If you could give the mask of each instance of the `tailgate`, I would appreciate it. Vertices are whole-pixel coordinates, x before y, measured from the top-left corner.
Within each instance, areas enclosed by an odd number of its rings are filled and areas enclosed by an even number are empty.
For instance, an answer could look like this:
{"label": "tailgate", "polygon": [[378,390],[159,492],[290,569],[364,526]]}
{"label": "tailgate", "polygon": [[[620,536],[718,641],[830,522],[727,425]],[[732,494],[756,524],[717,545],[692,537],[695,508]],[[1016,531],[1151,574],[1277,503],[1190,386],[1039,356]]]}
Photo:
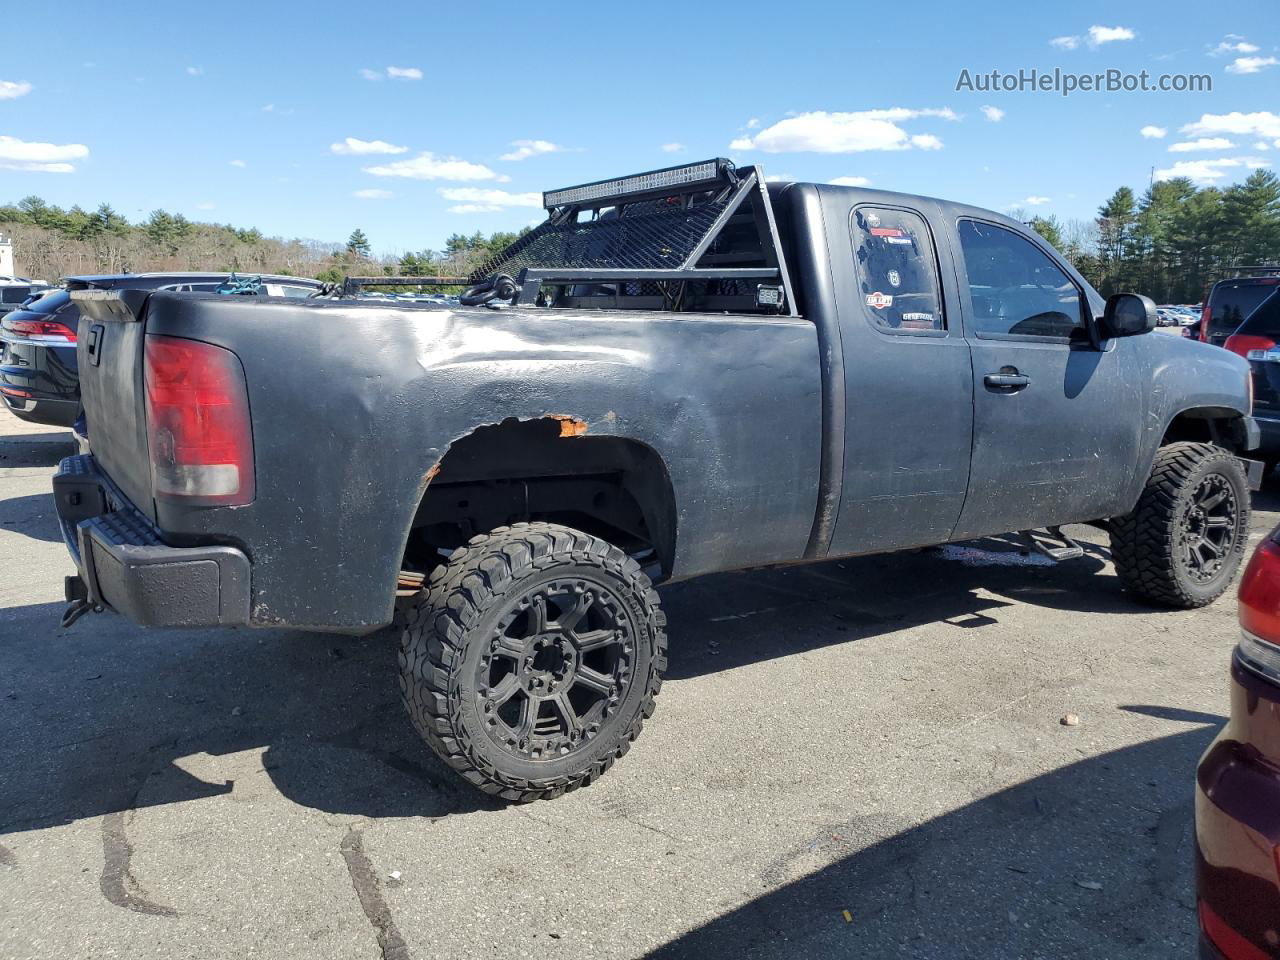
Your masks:
{"label": "tailgate", "polygon": [[150,291],[132,290],[80,290],[70,293],[80,310],[77,348],[81,396],[87,420],[90,447],[99,466],[139,511],[154,522],[155,512],[152,494],[143,387],[144,308]]}

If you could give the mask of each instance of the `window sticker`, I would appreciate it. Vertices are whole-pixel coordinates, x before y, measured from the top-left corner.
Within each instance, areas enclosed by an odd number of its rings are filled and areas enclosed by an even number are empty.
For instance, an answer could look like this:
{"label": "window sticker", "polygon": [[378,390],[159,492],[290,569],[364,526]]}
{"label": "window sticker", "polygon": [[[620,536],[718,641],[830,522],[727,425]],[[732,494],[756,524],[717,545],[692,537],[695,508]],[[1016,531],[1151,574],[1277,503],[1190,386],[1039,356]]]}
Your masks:
{"label": "window sticker", "polygon": [[896,288],[900,286],[901,280],[899,272],[895,269],[890,269],[887,274],[887,278],[890,285]]}
{"label": "window sticker", "polygon": [[883,309],[892,306],[894,297],[877,291],[866,295],[865,300],[867,305],[876,309]]}

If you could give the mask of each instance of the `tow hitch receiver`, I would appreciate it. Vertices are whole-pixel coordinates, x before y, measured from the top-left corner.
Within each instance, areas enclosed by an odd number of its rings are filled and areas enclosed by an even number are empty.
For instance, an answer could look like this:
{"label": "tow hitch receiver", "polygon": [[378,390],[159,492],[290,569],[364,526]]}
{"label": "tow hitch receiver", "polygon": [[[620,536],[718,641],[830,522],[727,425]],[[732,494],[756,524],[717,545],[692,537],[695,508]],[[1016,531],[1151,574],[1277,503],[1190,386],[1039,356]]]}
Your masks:
{"label": "tow hitch receiver", "polygon": [[87,585],[79,575],[64,577],[64,592],[68,605],[61,618],[61,627],[65,629],[71,626],[84,615],[90,612],[102,612],[104,608],[91,602]]}

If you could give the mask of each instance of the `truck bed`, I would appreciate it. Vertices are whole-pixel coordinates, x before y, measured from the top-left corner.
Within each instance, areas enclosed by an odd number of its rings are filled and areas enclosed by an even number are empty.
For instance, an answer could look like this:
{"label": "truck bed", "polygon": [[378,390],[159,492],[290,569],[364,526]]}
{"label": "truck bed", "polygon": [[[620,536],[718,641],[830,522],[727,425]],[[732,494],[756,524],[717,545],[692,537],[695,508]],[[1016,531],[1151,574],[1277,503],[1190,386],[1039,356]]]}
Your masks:
{"label": "truck bed", "polygon": [[[81,371],[91,442],[99,466],[169,545],[228,544],[243,550],[253,566],[251,622],[350,630],[377,627],[391,620],[392,587],[418,503],[450,444],[484,424],[553,418],[573,424],[566,442],[627,436],[661,454],[677,506],[679,535],[668,574],[675,577],[801,558],[815,511],[821,450],[820,371],[815,327],[799,317],[650,312],[463,308],[131,292],[83,304]],[[243,367],[252,415],[257,496],[244,507],[193,507],[151,498],[142,379],[142,352],[145,333],[198,339],[233,350]]]}

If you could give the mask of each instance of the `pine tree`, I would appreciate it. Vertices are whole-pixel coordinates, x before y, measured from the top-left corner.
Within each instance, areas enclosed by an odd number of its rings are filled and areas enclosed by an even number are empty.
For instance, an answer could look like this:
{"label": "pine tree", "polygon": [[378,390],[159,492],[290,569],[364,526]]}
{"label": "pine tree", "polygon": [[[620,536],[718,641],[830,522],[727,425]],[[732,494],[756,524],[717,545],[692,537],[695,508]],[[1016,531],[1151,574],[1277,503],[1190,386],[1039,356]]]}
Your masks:
{"label": "pine tree", "polygon": [[370,243],[368,239],[361,229],[356,228],[349,237],[346,246],[346,251],[352,256],[363,259],[367,259],[370,255],[371,250]]}

